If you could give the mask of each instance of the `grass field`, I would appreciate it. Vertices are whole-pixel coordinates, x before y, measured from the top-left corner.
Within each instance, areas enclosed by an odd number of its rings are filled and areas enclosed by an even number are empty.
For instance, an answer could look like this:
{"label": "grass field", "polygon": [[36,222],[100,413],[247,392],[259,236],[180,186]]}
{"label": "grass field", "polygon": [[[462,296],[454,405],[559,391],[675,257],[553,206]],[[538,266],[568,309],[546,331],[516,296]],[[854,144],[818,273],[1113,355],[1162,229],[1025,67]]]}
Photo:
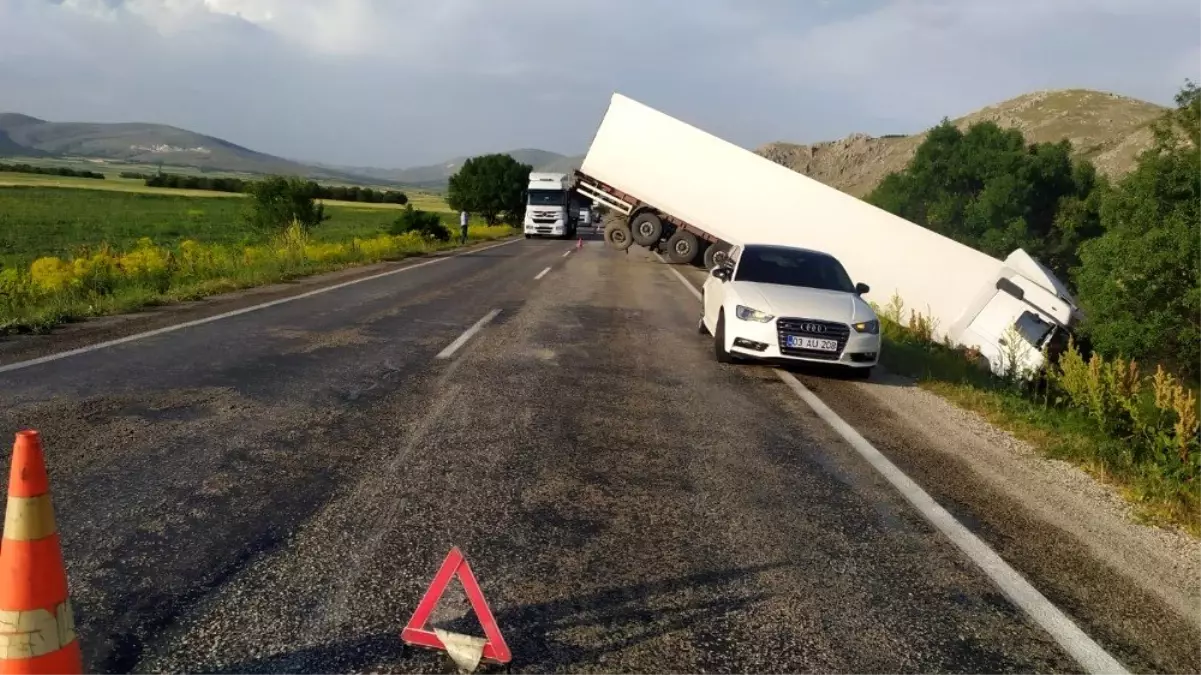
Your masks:
{"label": "grass field", "polygon": [[[132,192],[148,194],[198,197],[245,198],[243,194],[198,190],[147,187],[141,179],[120,178],[117,174],[106,174],[106,180],[0,172],[0,187],[47,187],[70,188],[105,191]],[[438,194],[402,189],[416,208],[429,211],[449,211],[444,199]],[[372,208],[399,208],[393,204],[374,204],[362,202],[345,202],[334,200],[325,200],[327,204]],[[398,190],[396,186],[369,186],[379,190]],[[234,177],[254,179],[251,175]]]}
{"label": "grass field", "polygon": [[[7,174],[0,175],[0,334],[43,332],[65,322],[201,297],[345,267],[401,258],[456,247],[457,241],[442,242],[414,233],[394,235],[387,233],[403,206],[330,201],[325,205],[329,219],[307,233],[295,226],[282,233],[265,234],[250,227],[245,217],[252,203],[243,196],[213,192],[148,188],[136,180],[103,180]],[[431,194],[413,194],[414,207],[437,213],[455,234],[458,220],[441,199]],[[473,242],[512,236],[512,228],[473,223],[468,235]]]}
{"label": "grass field", "polygon": [[[258,243],[262,238],[245,225],[242,216],[249,203],[241,196],[214,192],[147,188],[138,181],[96,180],[10,174],[0,175],[0,266],[26,266],[38,257],[50,255],[62,257],[106,243],[119,250],[127,249],[143,236],[170,247],[188,238],[211,244],[242,245]],[[312,234],[317,241],[335,242],[384,233],[402,207],[386,204],[370,204],[328,201],[327,212],[331,217]],[[450,226],[455,221],[444,201],[436,196],[418,193],[412,196],[415,208],[438,212]],[[111,183],[117,187],[108,189],[72,189],[77,184]],[[17,185],[1,186],[13,177],[25,184]]]}

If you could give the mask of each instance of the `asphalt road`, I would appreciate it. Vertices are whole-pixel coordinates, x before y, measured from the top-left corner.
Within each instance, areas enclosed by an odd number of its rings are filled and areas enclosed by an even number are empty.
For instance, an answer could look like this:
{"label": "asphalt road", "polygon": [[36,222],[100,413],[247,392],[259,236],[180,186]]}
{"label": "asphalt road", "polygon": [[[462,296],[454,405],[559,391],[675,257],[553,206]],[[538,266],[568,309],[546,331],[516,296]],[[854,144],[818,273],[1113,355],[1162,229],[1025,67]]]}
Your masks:
{"label": "asphalt road", "polygon": [[[616,254],[593,242],[577,253],[566,242],[522,240],[276,306],[0,375],[1,428],[37,427],[43,434],[86,668],[93,671],[284,672],[448,672],[442,655],[402,647],[398,634],[452,544],[466,552],[514,655],[513,670],[525,672],[906,671],[1077,672],[1080,668],[766,368],[717,367],[708,342],[695,334],[696,307],[665,267],[641,254]],[[1120,653],[1129,667],[1157,667],[1132,646]],[[460,600],[438,614],[451,627],[466,609]],[[464,342],[456,339],[487,316],[495,317]]]}

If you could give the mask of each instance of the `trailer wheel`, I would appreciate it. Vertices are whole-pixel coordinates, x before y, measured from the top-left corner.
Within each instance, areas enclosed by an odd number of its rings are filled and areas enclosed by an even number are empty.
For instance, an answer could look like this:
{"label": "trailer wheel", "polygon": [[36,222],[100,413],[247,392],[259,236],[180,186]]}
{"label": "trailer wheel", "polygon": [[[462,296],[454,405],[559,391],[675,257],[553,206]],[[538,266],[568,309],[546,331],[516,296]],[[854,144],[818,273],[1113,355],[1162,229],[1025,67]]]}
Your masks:
{"label": "trailer wheel", "polygon": [[716,267],[724,263],[725,257],[729,250],[729,245],[721,242],[717,242],[710,245],[704,252],[704,265],[707,270],[711,270]]}
{"label": "trailer wheel", "polygon": [[629,226],[621,222],[611,222],[605,226],[604,239],[609,246],[617,250],[622,251],[628,249],[633,242]]}
{"label": "trailer wheel", "polygon": [[662,235],[663,231],[662,223],[659,217],[653,213],[645,212],[633,219],[630,225],[634,242],[642,246],[648,247],[658,242]]}
{"label": "trailer wheel", "polygon": [[682,230],[677,230],[667,242],[667,254],[670,261],[676,264],[686,264],[691,262],[696,256],[699,248],[696,236],[689,232]]}

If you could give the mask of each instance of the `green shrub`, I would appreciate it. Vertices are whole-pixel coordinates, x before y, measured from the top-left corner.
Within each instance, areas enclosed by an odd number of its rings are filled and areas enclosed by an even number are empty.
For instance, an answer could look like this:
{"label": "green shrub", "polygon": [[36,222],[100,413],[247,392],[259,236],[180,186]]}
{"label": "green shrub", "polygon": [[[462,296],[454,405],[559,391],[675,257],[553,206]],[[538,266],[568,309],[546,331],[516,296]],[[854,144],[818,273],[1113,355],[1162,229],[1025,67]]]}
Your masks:
{"label": "green shrub", "polygon": [[451,234],[450,230],[444,225],[438,214],[413,208],[412,204],[406,204],[402,213],[392,224],[389,228],[389,233],[395,236],[411,233],[415,233],[441,241],[449,241]]}

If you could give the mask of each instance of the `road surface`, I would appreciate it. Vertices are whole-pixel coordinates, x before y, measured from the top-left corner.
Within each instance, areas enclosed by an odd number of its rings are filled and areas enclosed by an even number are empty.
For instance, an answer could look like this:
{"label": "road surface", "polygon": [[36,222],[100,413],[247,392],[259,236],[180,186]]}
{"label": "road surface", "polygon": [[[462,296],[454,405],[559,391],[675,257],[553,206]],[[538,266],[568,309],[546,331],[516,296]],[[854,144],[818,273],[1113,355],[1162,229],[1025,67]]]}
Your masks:
{"label": "road surface", "polygon": [[[0,417],[7,432],[31,425],[43,433],[86,667],[91,671],[316,672],[430,672],[449,668],[439,653],[403,648],[398,635],[452,544],[465,551],[513,651],[515,671],[857,671],[1079,672],[1082,668],[767,368],[717,366],[708,340],[696,334],[697,303],[668,268],[643,253],[616,254],[591,241],[579,252],[566,242],[517,240],[253,311],[0,374]],[[1090,559],[1086,550],[971,483],[970,472],[952,462],[934,462],[906,423],[873,410],[851,382],[802,372],[803,381],[1081,623],[1081,627],[1131,670],[1197,671],[1197,629]],[[439,617],[453,619],[467,608],[452,601]]]}

